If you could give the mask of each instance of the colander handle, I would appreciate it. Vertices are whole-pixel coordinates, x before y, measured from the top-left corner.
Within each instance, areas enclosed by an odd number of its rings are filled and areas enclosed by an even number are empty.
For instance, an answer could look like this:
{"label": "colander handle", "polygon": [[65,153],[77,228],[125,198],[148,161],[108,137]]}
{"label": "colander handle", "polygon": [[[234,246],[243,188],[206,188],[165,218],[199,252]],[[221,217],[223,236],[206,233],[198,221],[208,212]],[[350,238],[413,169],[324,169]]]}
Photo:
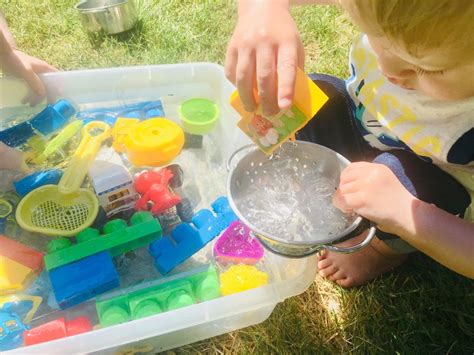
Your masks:
{"label": "colander handle", "polygon": [[[111,129],[109,125],[104,122],[98,121],[94,121],[87,124],[83,129],[82,133],[83,137],[78,148],[72,158],[58,185],[58,187],[61,193],[70,193],[75,191],[80,188],[88,171],[90,163],[93,161],[104,140],[110,137],[111,133]],[[101,130],[100,134],[93,135],[93,130]]]}
{"label": "colander handle", "polygon": [[226,162],[226,168],[228,172],[231,170],[232,165],[232,161],[235,157],[238,154],[242,151],[249,148],[255,147],[255,145],[253,144],[248,144],[239,148],[230,155]]}
{"label": "colander handle", "polygon": [[347,247],[339,247],[332,245],[325,245],[324,249],[335,252],[340,253],[345,253],[347,254],[356,252],[368,246],[374,237],[376,232],[376,227],[372,225],[369,230],[367,237],[360,243],[353,246]]}

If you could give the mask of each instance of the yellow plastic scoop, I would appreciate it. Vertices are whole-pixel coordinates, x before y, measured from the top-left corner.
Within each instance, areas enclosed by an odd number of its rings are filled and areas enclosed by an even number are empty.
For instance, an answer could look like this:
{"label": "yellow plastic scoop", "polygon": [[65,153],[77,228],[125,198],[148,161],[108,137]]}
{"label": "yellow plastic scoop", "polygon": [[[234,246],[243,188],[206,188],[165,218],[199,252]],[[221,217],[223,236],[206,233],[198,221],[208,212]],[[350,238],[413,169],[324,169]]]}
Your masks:
{"label": "yellow plastic scoop", "polygon": [[17,208],[16,215],[17,221],[22,228],[29,231],[56,236],[73,236],[92,224],[98,213],[98,201],[94,193],[88,189],[80,188],[87,173],[90,163],[95,157],[101,145],[111,134],[111,128],[104,122],[95,121],[88,124],[83,128],[82,139],[78,147],[58,185],[46,185],[32,191],[21,200]]}

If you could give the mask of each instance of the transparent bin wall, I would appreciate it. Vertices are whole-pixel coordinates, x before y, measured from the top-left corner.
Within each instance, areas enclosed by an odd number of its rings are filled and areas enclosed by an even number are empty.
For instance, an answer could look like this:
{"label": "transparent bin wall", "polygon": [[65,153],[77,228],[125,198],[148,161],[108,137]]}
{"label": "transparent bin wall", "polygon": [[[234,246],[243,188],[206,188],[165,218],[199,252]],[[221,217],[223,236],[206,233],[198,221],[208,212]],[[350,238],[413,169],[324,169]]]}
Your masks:
{"label": "transparent bin wall", "polygon": [[[172,348],[262,322],[270,315],[277,303],[306,290],[314,279],[316,272],[316,258],[286,259],[266,252],[265,267],[271,277],[271,283],[266,286],[150,317],[39,345],[14,350],[10,353],[60,353],[109,352],[137,348],[146,348],[153,352]],[[227,102],[234,88],[225,78],[222,67],[208,63],[115,68],[94,70],[86,70],[47,74],[43,76],[49,92],[57,92],[59,97],[69,98],[82,108],[100,106],[107,102],[120,103],[162,99],[166,116],[173,120],[178,120],[176,109],[181,101],[194,97],[203,97],[215,101],[221,109],[221,117],[210,139],[220,147],[219,164],[224,173],[223,178],[213,182],[213,190],[207,194],[205,189],[201,191],[201,207],[207,207],[217,196],[225,194],[225,162],[234,150],[250,142],[235,126],[239,118]],[[26,116],[43,108],[28,108],[20,104],[27,90],[23,82],[3,78],[0,82],[0,116],[5,117],[20,112]],[[209,255],[212,243],[204,251]],[[192,161],[191,155],[187,162]]]}

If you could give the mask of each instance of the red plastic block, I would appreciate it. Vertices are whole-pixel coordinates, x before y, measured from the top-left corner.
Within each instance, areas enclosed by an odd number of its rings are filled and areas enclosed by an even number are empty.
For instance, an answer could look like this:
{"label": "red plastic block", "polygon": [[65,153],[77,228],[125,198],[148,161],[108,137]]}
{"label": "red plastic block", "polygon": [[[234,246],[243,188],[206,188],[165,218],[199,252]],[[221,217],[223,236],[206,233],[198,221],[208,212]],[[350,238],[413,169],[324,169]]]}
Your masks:
{"label": "red plastic block", "polygon": [[34,249],[28,247],[23,244],[6,237],[0,234],[0,255],[4,256],[33,270],[38,272],[42,270],[44,266],[43,257],[42,253]]}
{"label": "red plastic block", "polygon": [[66,322],[64,318],[60,318],[31,329],[24,332],[24,342],[26,346],[37,344],[54,340],[87,332],[92,330],[92,325],[89,319],[85,316],[81,316]]}

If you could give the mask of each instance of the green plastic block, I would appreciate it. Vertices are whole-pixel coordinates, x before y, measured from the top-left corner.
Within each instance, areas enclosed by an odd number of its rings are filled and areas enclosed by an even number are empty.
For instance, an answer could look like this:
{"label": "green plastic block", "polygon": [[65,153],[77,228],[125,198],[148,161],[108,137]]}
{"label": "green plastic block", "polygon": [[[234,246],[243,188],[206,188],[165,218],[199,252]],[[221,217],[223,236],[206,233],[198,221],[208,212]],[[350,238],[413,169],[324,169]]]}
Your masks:
{"label": "green plastic block", "polygon": [[100,322],[103,327],[110,326],[126,322],[131,319],[131,312],[129,308],[128,299],[127,295],[123,295],[110,300],[105,302],[97,302],[96,307],[97,311],[100,316]]}
{"label": "green plastic block", "polygon": [[210,265],[203,270],[191,274],[188,272],[182,274],[186,276],[179,277],[179,275],[159,280],[153,284],[145,283],[128,289],[113,293],[114,295],[99,297],[96,302],[96,306],[97,312],[101,326],[105,327],[123,322],[142,318],[188,306],[198,302],[202,302],[216,298],[220,296],[220,288],[218,276],[216,269],[214,265]]}
{"label": "green plastic block", "polygon": [[69,239],[63,238],[51,241],[48,245],[48,249],[49,253],[44,257],[45,264],[47,271],[73,262],[97,253],[108,250],[111,256],[116,256],[141,247],[146,246],[162,236],[162,229],[158,220],[154,218],[150,212],[136,212],[132,217],[130,227],[124,220],[116,219],[108,222],[103,228],[104,234],[101,235],[97,229],[87,228],[76,236],[77,244],[72,244]]}

